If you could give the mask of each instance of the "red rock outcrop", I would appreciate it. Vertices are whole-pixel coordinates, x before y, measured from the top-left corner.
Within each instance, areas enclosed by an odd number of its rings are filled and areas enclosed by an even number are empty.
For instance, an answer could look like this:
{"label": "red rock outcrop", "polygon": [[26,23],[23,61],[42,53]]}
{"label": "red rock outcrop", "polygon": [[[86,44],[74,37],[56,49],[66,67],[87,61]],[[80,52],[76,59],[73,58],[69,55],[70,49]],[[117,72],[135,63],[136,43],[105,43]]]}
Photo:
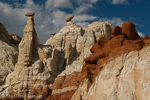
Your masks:
{"label": "red rock outcrop", "polygon": [[[88,86],[88,90],[92,84],[95,80],[95,78],[101,70],[105,69],[104,68],[103,64],[105,64],[107,63],[109,58],[111,57],[115,57],[115,58],[123,54],[128,53],[132,51],[136,51],[146,47],[150,45],[150,38],[149,36],[145,36],[145,38],[141,38],[135,30],[135,26],[133,23],[129,22],[125,22],[124,24],[123,22],[123,26],[122,28],[117,26],[112,29],[112,36],[109,38],[103,37],[99,38],[97,42],[90,50],[93,54],[88,57],[84,59],[85,62],[82,68],[81,75],[83,75],[79,77],[81,82],[84,82],[82,81],[87,78],[89,79]],[[57,78],[60,80],[55,80],[54,86],[57,86],[57,88],[61,88],[61,86],[62,84],[66,83],[64,80],[66,78],[61,78]],[[68,87],[73,85],[72,82],[73,78],[72,80],[71,78],[67,80],[67,81],[67,85],[65,87],[69,86]],[[55,95],[52,95],[48,98],[54,98],[49,100],[51,100],[56,99]],[[69,100],[70,100],[70,95],[69,93],[67,98],[64,99]],[[58,98],[58,93],[57,96],[58,100],[62,100],[60,94],[59,95],[60,98]],[[68,93],[66,92],[62,92],[62,94],[64,93]],[[122,31],[123,29],[123,33]],[[59,83],[63,83],[61,84]],[[79,86],[78,84],[77,86]]]}
{"label": "red rock outcrop", "polygon": [[[32,75],[30,75],[31,77],[28,76],[26,80],[28,81],[23,83],[24,84],[18,88],[16,86],[14,90],[12,86],[9,91],[9,95],[15,96],[14,95],[16,94],[21,95],[19,96],[23,95],[24,91],[28,92],[29,95],[38,95],[43,97],[41,98],[33,98],[28,96],[28,100],[71,100],[72,95],[73,95],[79,86],[84,80],[86,77],[89,81],[88,88],[90,87],[95,80],[95,78],[99,73],[100,71],[104,69],[104,64],[107,63],[109,58],[113,57],[117,57],[123,54],[128,53],[135,50],[140,50],[150,45],[150,37],[146,36],[143,38],[140,37],[135,29],[135,24],[130,22],[126,22],[122,24],[122,28],[118,26],[116,26],[112,29],[112,33],[111,37],[102,37],[98,39],[96,43],[90,50],[93,53],[89,56],[84,59],[85,62],[82,68],[81,74],[80,72],[73,72],[70,74],[65,75],[67,76],[57,76],[53,85],[48,85],[53,82],[46,82],[49,80],[44,80],[45,78],[44,77],[39,79],[39,81],[35,76],[37,75],[34,75],[35,80],[31,80],[30,78],[33,78],[34,71],[36,71],[31,67],[33,66],[27,67],[28,71],[27,72]],[[68,43],[66,47],[65,46],[65,51],[67,55],[63,55],[63,57],[71,59],[74,56],[72,52],[70,52],[74,45]],[[39,71],[40,75],[40,77],[45,75],[46,79],[51,79],[44,73],[48,73],[52,74],[54,73],[46,71],[48,69],[46,69],[45,72]],[[40,52],[39,50],[39,56],[44,63],[45,59],[46,59],[48,55],[46,52],[46,58],[43,56],[43,52],[42,51]],[[39,45],[38,40],[37,42],[36,35],[35,35],[31,44],[36,46]],[[8,96],[0,100],[20,100],[24,98],[8,98]],[[30,20],[33,15],[33,13],[29,13],[26,15],[30,18]],[[66,59],[68,63],[66,64],[70,65],[70,61]],[[43,64],[39,64],[39,66],[44,67]],[[34,70],[33,72],[28,68],[32,68]],[[33,25],[34,27],[34,21],[32,21],[33,23],[32,27]],[[51,70],[56,70],[54,69],[56,68],[52,67],[53,69]],[[14,85],[19,83],[15,83],[11,85]],[[73,41],[72,40],[67,38],[69,40]],[[53,59],[53,61],[57,61]],[[67,56],[70,55],[71,53],[71,56]],[[32,85],[35,84],[35,86]],[[17,93],[16,92],[17,89]]]}
{"label": "red rock outcrop", "polygon": [[112,35],[121,35],[122,33],[122,28],[118,26],[115,26],[112,30],[112,32],[111,30]]}
{"label": "red rock outcrop", "polygon": [[[19,54],[17,64],[15,64],[15,70],[11,73],[7,75],[6,81],[4,85],[0,87],[0,97],[8,97],[8,95],[17,95],[18,97],[23,96],[22,98],[27,99],[35,99],[35,97],[33,98],[29,96],[40,95],[45,96],[41,99],[51,98],[52,99],[63,98],[65,97],[60,94],[71,93],[68,97],[66,94],[65,99],[70,99],[73,94],[73,93],[78,87],[82,79],[82,73],[80,73],[84,62],[84,58],[90,55],[91,54],[90,49],[96,42],[96,40],[100,37],[110,37],[112,27],[110,23],[108,22],[97,22],[90,24],[87,28],[83,28],[71,22],[72,16],[67,19],[67,26],[61,29],[61,31],[55,35],[51,33],[52,37],[44,44],[45,45],[39,44],[37,35],[34,26],[35,25],[34,20],[34,16],[33,18],[34,13],[27,13],[26,15],[28,19],[26,26],[24,30],[24,34],[22,39],[21,42],[20,42],[18,37],[14,35],[12,35],[8,36],[21,43],[19,45]],[[51,92],[48,95],[47,92],[43,92],[43,87],[47,86],[45,91],[52,91],[52,95]],[[14,100],[18,98],[12,97],[11,100]],[[26,95],[30,95],[28,96],[26,98]],[[41,98],[36,98],[39,99]]]}
{"label": "red rock outcrop", "polygon": [[110,38],[102,37],[98,40],[96,44],[90,49],[93,54],[88,57],[84,59],[85,63],[82,68],[82,73],[84,78],[89,78],[90,82],[93,83],[95,78],[99,72],[103,68],[103,64],[107,62],[108,58],[112,57],[116,57],[122,55],[122,54],[130,52],[136,50],[141,50],[141,49],[146,47],[150,45],[150,38],[149,36],[145,36],[144,39],[139,36],[137,32],[136,30],[135,32],[135,27],[134,23],[129,22],[125,22],[122,24],[122,28],[118,26],[115,26],[112,30],[112,36]]}

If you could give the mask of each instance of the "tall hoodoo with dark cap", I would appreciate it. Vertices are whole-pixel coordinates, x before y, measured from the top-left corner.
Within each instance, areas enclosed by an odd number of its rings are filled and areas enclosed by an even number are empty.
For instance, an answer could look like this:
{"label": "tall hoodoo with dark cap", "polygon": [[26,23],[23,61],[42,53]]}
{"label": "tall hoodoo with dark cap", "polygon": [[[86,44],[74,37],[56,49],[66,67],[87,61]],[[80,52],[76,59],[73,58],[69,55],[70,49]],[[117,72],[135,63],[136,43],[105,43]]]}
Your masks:
{"label": "tall hoodoo with dark cap", "polygon": [[32,56],[34,48],[39,44],[38,38],[34,27],[35,23],[34,22],[34,13],[28,13],[24,16],[28,16],[27,17],[28,20],[24,30],[24,34],[22,39],[19,45],[19,49],[18,64],[20,64],[26,66],[30,66],[31,64]]}

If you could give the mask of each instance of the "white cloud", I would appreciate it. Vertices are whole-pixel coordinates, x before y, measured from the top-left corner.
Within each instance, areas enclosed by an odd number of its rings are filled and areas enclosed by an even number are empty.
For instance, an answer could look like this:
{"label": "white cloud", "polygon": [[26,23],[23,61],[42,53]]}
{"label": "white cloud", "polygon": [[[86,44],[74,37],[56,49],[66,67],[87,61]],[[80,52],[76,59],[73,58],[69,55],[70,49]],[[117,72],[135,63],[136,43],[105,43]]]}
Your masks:
{"label": "white cloud", "polygon": [[126,0],[107,0],[112,3],[111,4],[117,5],[118,4],[128,4],[130,3]]}
{"label": "white cloud", "polygon": [[33,5],[34,4],[32,0],[28,0],[26,1],[28,5]]}
{"label": "white cloud", "polygon": [[[34,19],[35,17],[35,27],[40,43],[44,43],[50,36],[50,33],[56,33],[60,31],[60,29],[66,25],[66,23],[65,19],[70,16],[72,15],[76,15],[75,16],[72,21],[74,23],[83,27],[87,27],[89,23],[89,21],[93,21],[99,18],[97,16],[93,16],[89,14],[87,14],[88,11],[93,8],[96,3],[101,0],[57,0],[47,0],[45,3],[45,7],[44,5],[36,4],[32,1],[34,0],[26,0],[26,4],[16,3],[13,4],[15,7],[6,3],[0,2],[0,14],[1,23],[5,26],[9,33],[10,34],[18,34],[21,38],[23,35],[23,30],[26,24],[27,20],[26,16],[23,16],[27,13],[30,12],[34,12],[35,14]],[[117,26],[121,26],[124,21],[121,18],[117,17],[113,17],[112,19],[108,19],[106,16],[105,18],[101,18],[100,20],[107,21],[107,20],[114,26],[119,25]],[[60,8],[71,9],[73,13],[68,13],[60,9]],[[113,0],[112,3],[119,4],[114,0]],[[75,3],[76,7],[73,7],[73,3]],[[120,3],[124,1],[122,0],[120,0]],[[125,3],[126,0],[124,0]]]}
{"label": "white cloud", "polygon": [[75,21],[88,21],[97,19],[98,17],[87,14],[83,14],[81,15],[76,15],[74,19],[72,20]]}
{"label": "white cloud", "polygon": [[[46,9],[45,8],[43,5],[36,4],[32,1],[34,0],[27,0],[25,4],[19,4],[21,3],[13,4],[17,6],[13,7],[11,7],[13,6],[6,3],[0,2],[0,9],[1,16],[0,14],[1,23],[4,24],[4,25],[8,31],[9,34],[16,34],[20,36],[21,38],[23,35],[23,30],[26,24],[27,20],[25,14],[29,12],[34,12],[35,14],[34,19],[35,17],[35,29],[38,35],[38,36],[40,43],[44,43],[50,36],[50,33],[56,33],[60,31],[60,29],[66,25],[66,23],[65,19],[71,15],[73,15],[73,13],[66,13],[66,12],[59,9],[65,7],[65,5],[68,7],[66,8],[71,8],[71,6],[67,6],[71,3],[70,2],[69,0],[63,0],[57,4],[58,0],[48,0],[47,2],[53,1],[55,5],[54,5],[52,10]],[[94,20],[98,17],[87,14],[83,13],[84,14],[77,15],[75,13],[75,16],[72,21],[82,26],[87,26],[89,20],[90,21]],[[95,2],[98,0],[93,0],[90,2]],[[64,1],[69,1],[67,2],[69,3],[65,2],[66,4],[64,4]]]}
{"label": "white cloud", "polygon": [[78,5],[78,7],[76,7],[73,13],[76,14],[81,14],[89,11],[93,8],[94,8],[93,4],[95,4],[99,1],[102,1],[100,0],[72,0],[73,2],[74,3]]}
{"label": "white cloud", "polygon": [[46,6],[46,9],[52,9],[50,10],[57,8],[73,8],[72,3],[71,4],[70,0],[47,0],[45,4],[46,4],[45,8]]}
{"label": "white cloud", "polygon": [[99,21],[103,20],[104,21],[109,21],[112,25],[113,26],[123,26],[121,25],[125,22],[119,17],[113,17],[112,19],[108,19],[106,16],[105,18],[101,18]]}
{"label": "white cloud", "polygon": [[134,20],[135,18],[131,16],[129,18],[130,20]]}
{"label": "white cloud", "polygon": [[81,26],[84,27],[89,27],[87,26],[91,23],[87,22],[76,22],[76,24]]}
{"label": "white cloud", "polygon": [[74,14],[79,14],[87,12],[92,8],[93,8],[93,5],[91,4],[83,4],[81,5],[77,8],[74,10]]}
{"label": "white cloud", "polygon": [[144,38],[145,34],[144,34],[140,32],[138,32],[139,36]]}

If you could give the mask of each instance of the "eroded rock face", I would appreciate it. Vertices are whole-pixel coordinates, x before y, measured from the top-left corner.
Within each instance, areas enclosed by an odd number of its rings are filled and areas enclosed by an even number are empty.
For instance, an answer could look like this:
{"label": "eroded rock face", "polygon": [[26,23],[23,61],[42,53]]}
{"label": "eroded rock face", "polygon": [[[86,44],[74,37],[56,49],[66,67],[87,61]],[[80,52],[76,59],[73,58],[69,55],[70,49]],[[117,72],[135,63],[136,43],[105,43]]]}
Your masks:
{"label": "eroded rock face", "polygon": [[[62,59],[58,61],[59,66],[58,64],[59,73],[60,72],[65,68],[68,69],[61,73],[61,77],[62,75],[66,75],[72,73],[73,71],[77,71],[80,72],[84,61],[84,58],[90,55],[91,53],[89,49],[94,45],[97,40],[96,41],[96,37],[95,32],[97,32],[97,36],[100,37],[105,36],[105,37],[109,36],[111,29],[111,25],[107,22],[96,22],[94,23],[90,24],[88,28],[84,28],[80,27],[79,26],[74,24],[73,26],[66,26],[61,29],[61,31],[46,41],[45,45],[50,45],[55,46],[53,47],[59,51],[58,56],[59,58],[57,59]],[[105,34],[101,32],[100,29],[103,30],[105,30],[108,35],[102,35],[100,34]],[[102,24],[107,24],[108,29],[104,29],[107,27],[103,27]],[[95,31],[93,30],[97,27],[98,27],[97,31]],[[110,31],[107,31],[108,30]]]}
{"label": "eroded rock face", "polygon": [[4,84],[5,82],[5,80],[8,74],[14,71],[15,63],[16,65],[17,61],[18,52],[17,48],[11,46],[5,42],[0,39],[0,86]]}
{"label": "eroded rock face", "polygon": [[129,39],[136,39],[135,25],[135,24],[130,22],[126,22],[122,24],[122,33],[125,33]]}
{"label": "eroded rock face", "polygon": [[[80,85],[78,89],[75,93],[72,98],[72,100],[100,100],[98,99],[107,100],[128,100],[126,99],[133,100],[142,100],[149,99],[150,95],[145,96],[145,92],[147,95],[147,89],[146,91],[142,84],[147,84],[147,81],[149,81],[149,75],[146,73],[149,73],[149,70],[145,70],[147,69],[147,64],[149,64],[148,58],[144,56],[150,53],[149,51],[150,47],[146,47],[150,45],[150,41],[149,44],[150,38],[146,36],[145,35],[145,39],[139,37],[134,29],[135,28],[134,24],[130,22],[129,25],[130,26],[122,27],[122,29],[124,33],[120,34],[120,30],[119,33],[114,34],[109,38],[100,38],[97,42],[90,50],[94,53],[88,57],[84,59],[85,61],[81,71],[83,75],[81,75],[85,78]],[[115,27],[114,26],[113,33],[117,32]],[[134,26],[132,31],[130,25]],[[147,63],[142,65],[141,63]],[[88,82],[83,82],[86,80]],[[126,22],[122,24],[126,24]],[[130,34],[134,34],[134,36],[132,35]],[[141,75],[143,76],[139,76],[139,74]],[[130,38],[128,37],[131,36]],[[101,45],[104,44],[103,46]]]}
{"label": "eroded rock face", "polygon": [[17,62],[18,51],[17,48],[13,43],[13,39],[9,35],[6,29],[3,24],[0,23],[0,86],[4,84],[5,82],[5,80],[8,74],[14,71],[14,67]]}
{"label": "eroded rock face", "polygon": [[[83,28],[80,26],[75,24],[70,21],[67,22],[67,26],[61,29],[61,31],[55,35],[51,34],[54,35],[43,45],[39,44],[37,35],[34,28],[34,20],[33,13],[26,14],[28,20],[24,30],[24,34],[22,39],[19,45],[19,52],[18,61],[13,72],[7,76],[5,84],[1,87],[0,88],[0,95],[6,97],[7,99],[8,95],[11,95],[16,94],[25,98],[31,99],[31,97],[26,97],[26,95],[44,95],[44,98],[57,98],[57,96],[60,96],[60,98],[70,99],[73,94],[79,85],[82,77],[81,73],[82,66],[84,62],[84,58],[90,55],[91,55],[91,53],[89,49],[96,43],[96,36],[109,36],[111,29],[111,25],[107,22],[103,22],[104,26],[99,26],[100,21],[97,23],[95,27],[102,28],[100,29],[105,30],[105,35],[100,35],[103,33],[99,30],[97,30],[97,35],[95,35],[95,31],[93,30],[94,26],[95,25],[90,25],[92,26],[87,28]],[[72,91],[70,95],[68,96],[64,94],[69,92],[67,91]],[[51,91],[50,94],[45,94],[47,93],[43,91]],[[58,82],[61,78],[62,82],[62,84],[58,83]],[[109,27],[109,29],[108,30],[105,28]],[[67,82],[71,80],[73,80],[71,82]],[[48,96],[52,93],[52,96]],[[55,84],[54,82],[55,79]],[[62,94],[63,91],[63,96]]]}
{"label": "eroded rock face", "polygon": [[[113,57],[109,58],[108,62],[104,64],[103,63],[103,68],[95,79],[95,80],[89,89],[88,91],[88,83],[83,82],[79,87],[78,89],[72,97],[72,99],[70,100],[145,100],[150,99],[149,90],[149,82],[150,76],[148,68],[150,63],[149,62],[150,50],[150,46],[139,51],[133,51],[129,53],[124,54],[118,57]],[[87,80],[86,78],[84,81]]]}
{"label": "eroded rock face", "polygon": [[32,14],[26,14],[26,15],[28,19],[27,23],[24,30],[24,34],[22,39],[19,45],[19,49],[18,64],[19,64],[23,66],[30,66],[31,64],[31,62],[33,54],[34,48],[39,44],[36,32],[34,28],[34,19],[33,15],[35,14],[30,13]]}
{"label": "eroded rock face", "polygon": [[121,35],[122,33],[122,28],[118,26],[115,26],[111,31],[112,35]]}
{"label": "eroded rock face", "polygon": [[14,34],[9,34],[12,38],[13,39],[13,43],[18,46],[21,41],[21,39],[18,35]]}
{"label": "eroded rock face", "polygon": [[[0,95],[6,97],[14,94],[22,96],[25,98],[32,98],[25,95],[32,95],[36,94],[34,91],[34,90],[38,90],[37,94],[42,95],[46,95],[43,89],[49,84],[51,84],[54,82],[54,78],[58,75],[57,70],[57,56],[56,51],[54,48],[53,50],[51,46],[44,45],[40,45],[38,41],[37,35],[34,28],[34,20],[33,16],[34,14],[30,13],[32,14],[26,14],[28,15],[27,17],[28,19],[27,24],[24,30],[24,34],[22,39],[19,45],[19,52],[18,61],[15,65],[15,70],[7,76],[6,80],[4,85],[0,87]],[[48,87],[49,88],[45,90],[47,91],[52,90]],[[41,89],[39,88],[40,86],[41,88]]]}
{"label": "eroded rock face", "polygon": [[112,28],[110,23],[107,21],[105,22],[93,22],[92,24],[88,25],[88,28],[92,29],[94,31],[96,38],[97,41],[100,37],[110,37],[111,36],[111,32]]}

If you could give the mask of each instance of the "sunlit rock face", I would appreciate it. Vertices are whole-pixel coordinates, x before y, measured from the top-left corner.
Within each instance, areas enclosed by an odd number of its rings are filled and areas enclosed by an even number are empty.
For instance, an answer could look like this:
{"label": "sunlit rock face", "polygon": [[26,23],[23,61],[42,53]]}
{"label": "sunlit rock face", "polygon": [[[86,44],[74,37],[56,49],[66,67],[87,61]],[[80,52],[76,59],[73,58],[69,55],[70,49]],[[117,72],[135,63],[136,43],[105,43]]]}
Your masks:
{"label": "sunlit rock face", "polygon": [[103,37],[99,38],[99,39],[95,45],[90,49],[93,54],[88,57],[84,59],[85,61],[81,71],[83,80],[82,81],[78,88],[72,97],[71,100],[145,100],[150,98],[149,91],[147,88],[150,86],[148,82],[150,81],[150,76],[149,72],[148,67],[150,64],[148,58],[149,60],[150,50],[150,37],[146,36],[142,39],[136,32],[134,23],[128,22],[124,22],[121,29],[121,27],[117,26],[112,29],[112,36],[109,38]]}
{"label": "sunlit rock face", "polygon": [[6,29],[3,24],[0,23],[0,86],[4,84],[5,82],[5,80],[8,74],[14,71],[15,64],[17,63],[17,59],[18,53],[17,47],[14,43],[14,42],[13,38],[9,35]]}
{"label": "sunlit rock face", "polygon": [[[34,13],[27,13],[26,15],[28,19],[24,30],[24,34],[21,42],[12,35],[9,35],[2,24],[0,28],[4,30],[1,31],[0,46],[1,46],[0,50],[2,51],[1,57],[4,58],[0,64],[3,65],[11,65],[6,71],[6,67],[1,67],[0,72],[1,77],[0,78],[1,83],[0,90],[0,96],[3,97],[3,100],[16,100],[16,98],[7,98],[11,95],[23,96],[19,99],[35,100],[39,99],[58,100],[150,100],[149,89],[150,85],[149,84],[150,77],[149,72],[149,67],[150,63],[149,59],[150,51],[150,37],[146,36],[143,38],[140,37],[135,29],[135,24],[131,22],[126,22],[122,24],[122,27],[116,26],[113,29],[108,21],[104,22],[94,22],[86,28],[84,28],[71,22],[73,16],[66,18],[67,25],[62,28],[58,34],[52,33],[50,38],[46,41],[45,45],[39,44],[37,35],[34,26]],[[18,56],[17,45],[12,41],[17,40],[20,44],[18,46],[19,50],[19,54]],[[39,96],[39,98],[32,98],[33,95]],[[6,74],[2,73],[2,71],[8,73]]]}
{"label": "sunlit rock face", "polygon": [[[63,92],[72,91],[70,95],[69,94],[70,99],[71,97],[77,88],[77,87],[80,83],[81,79],[79,78],[82,76],[80,72],[81,72],[82,66],[84,62],[84,58],[90,56],[91,54],[90,48],[96,43],[98,37],[109,37],[111,33],[111,26],[109,22],[96,22],[91,24],[91,26],[84,28],[71,22],[72,16],[67,19],[67,25],[60,30],[55,36],[54,32],[51,37],[47,41],[44,45],[40,44],[39,43],[37,35],[34,26],[35,25],[34,20],[34,13],[27,13],[26,15],[28,20],[24,30],[24,34],[18,46],[19,51],[18,60],[15,61],[18,62],[14,64],[15,68],[11,71],[14,71],[8,75],[3,86],[0,87],[0,95],[6,98],[9,96],[7,95],[13,95],[17,94],[19,96],[23,96],[24,99],[29,98],[27,99],[31,99],[31,97],[26,95],[42,95],[45,97],[43,98],[48,98],[52,99],[55,94]],[[15,35],[10,35],[10,39],[11,38],[19,42],[19,38],[13,37]],[[59,83],[60,78],[62,79],[61,83]],[[72,80],[72,82],[67,83],[69,82],[67,81]],[[67,88],[63,90],[61,90],[63,88]],[[71,88],[67,87],[70,86]]]}

